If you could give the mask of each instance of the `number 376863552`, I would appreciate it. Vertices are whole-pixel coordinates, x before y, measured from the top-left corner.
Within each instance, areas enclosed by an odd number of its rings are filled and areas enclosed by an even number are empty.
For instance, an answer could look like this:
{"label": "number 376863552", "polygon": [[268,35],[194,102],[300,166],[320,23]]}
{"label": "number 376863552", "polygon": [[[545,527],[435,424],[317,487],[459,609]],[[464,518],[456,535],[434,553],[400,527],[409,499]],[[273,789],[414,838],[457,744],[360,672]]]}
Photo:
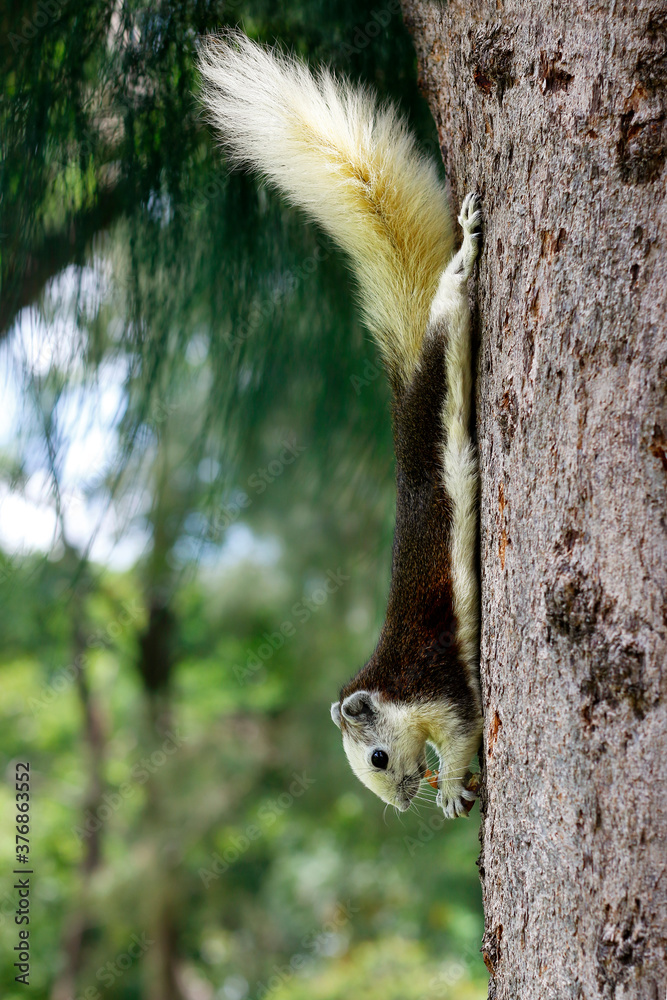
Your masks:
{"label": "number 376863552", "polygon": [[27,863],[29,850],[30,810],[30,763],[17,762],[15,772],[16,794],[16,857],[18,862]]}

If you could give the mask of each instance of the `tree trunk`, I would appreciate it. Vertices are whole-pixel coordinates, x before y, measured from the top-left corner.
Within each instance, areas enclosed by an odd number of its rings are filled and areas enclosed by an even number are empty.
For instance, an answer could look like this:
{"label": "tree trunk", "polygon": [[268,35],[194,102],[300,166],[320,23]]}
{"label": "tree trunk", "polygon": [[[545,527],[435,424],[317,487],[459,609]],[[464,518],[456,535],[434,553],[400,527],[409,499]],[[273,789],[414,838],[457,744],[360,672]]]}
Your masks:
{"label": "tree trunk", "polygon": [[86,942],[95,936],[98,922],[91,905],[90,892],[91,883],[102,862],[102,847],[103,827],[88,826],[90,818],[99,816],[104,794],[104,767],[106,748],[106,730],[102,709],[89,681],[87,660],[90,651],[87,640],[90,632],[85,606],[88,589],[88,566],[81,563],[79,556],[69,543],[61,520],[62,537],[72,566],[72,578],[80,580],[71,595],[71,608],[73,639],[71,663],[79,665],[76,671],[76,685],[83,718],[82,750],[88,759],[88,780],[80,823],[81,829],[87,831],[79,872],[80,881],[71,913],[66,917],[62,933],[63,967],[55,979],[51,993],[51,1000],[71,1000],[76,994],[76,986],[86,958]]}
{"label": "tree trunk", "polygon": [[485,764],[481,868],[486,924],[483,952],[491,975],[490,996],[510,1000],[557,998],[664,1000],[667,983],[667,791],[662,767],[665,760],[666,544],[667,411],[665,407],[667,271],[665,191],[667,142],[667,3],[515,0],[435,2],[404,0],[404,11],[417,45],[422,82],[438,125],[455,207],[469,189],[481,192],[486,232],[474,297],[479,338],[477,425],[481,468],[482,678],[485,707]]}

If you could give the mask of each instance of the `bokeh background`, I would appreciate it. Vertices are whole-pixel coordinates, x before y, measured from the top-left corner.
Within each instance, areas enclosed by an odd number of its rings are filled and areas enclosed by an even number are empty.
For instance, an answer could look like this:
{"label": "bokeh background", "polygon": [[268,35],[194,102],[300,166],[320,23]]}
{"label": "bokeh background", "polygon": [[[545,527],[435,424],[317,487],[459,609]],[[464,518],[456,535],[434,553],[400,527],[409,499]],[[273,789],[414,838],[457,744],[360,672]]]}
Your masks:
{"label": "bokeh background", "polygon": [[[140,1000],[403,1000],[486,996],[486,973],[479,953],[482,919],[476,860],[478,817],[444,824],[432,803],[398,816],[360,786],[349,770],[328,710],[341,684],[365,662],[378,635],[388,588],[394,507],[389,395],[374,346],[360,325],[346,264],[325,236],[255,179],[229,169],[197,106],[196,48],[201,33],[238,22],[254,37],[287,45],[314,63],[324,61],[400,102],[426,149],[438,156],[436,131],[418,91],[415,56],[396,0],[291,3],[38,0],[5,5],[1,19],[0,316],[0,630],[3,638],[0,665],[0,994],[5,998]],[[16,927],[14,769],[17,761],[30,761],[31,986],[14,983]]]}

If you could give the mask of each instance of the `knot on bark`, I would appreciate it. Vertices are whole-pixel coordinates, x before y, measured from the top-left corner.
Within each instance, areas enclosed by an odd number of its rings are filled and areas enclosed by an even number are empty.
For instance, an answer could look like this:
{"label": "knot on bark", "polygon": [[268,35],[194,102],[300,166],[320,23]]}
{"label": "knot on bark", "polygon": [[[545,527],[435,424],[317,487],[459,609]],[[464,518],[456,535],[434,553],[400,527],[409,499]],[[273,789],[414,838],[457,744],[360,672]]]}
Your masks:
{"label": "knot on bark", "polygon": [[578,641],[594,632],[597,623],[602,597],[602,589],[599,583],[588,576],[580,569],[562,561],[557,568],[554,581],[546,587],[545,596],[546,620],[557,632],[573,641]]}
{"label": "knot on bark", "polygon": [[612,914],[610,905],[605,906],[605,917],[600,929],[596,956],[598,967],[598,980],[602,988],[611,983],[616,987],[631,974],[632,966],[642,966],[647,938],[646,930],[641,915],[641,901],[635,898],[633,907],[625,912]]}
{"label": "knot on bark", "polygon": [[475,86],[486,95],[491,95],[494,91],[499,105],[502,105],[504,94],[517,83],[516,74],[514,70],[514,55],[513,46],[507,31],[502,29],[499,24],[488,24],[476,28],[471,34],[471,59]]}

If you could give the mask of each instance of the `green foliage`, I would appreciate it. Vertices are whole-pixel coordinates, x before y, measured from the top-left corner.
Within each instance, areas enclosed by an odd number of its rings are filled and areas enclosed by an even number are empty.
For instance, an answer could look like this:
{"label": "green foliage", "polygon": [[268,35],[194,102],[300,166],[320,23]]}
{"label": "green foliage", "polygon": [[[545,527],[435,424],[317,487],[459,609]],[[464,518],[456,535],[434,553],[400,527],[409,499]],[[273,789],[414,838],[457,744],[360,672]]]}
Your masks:
{"label": "green foliage", "polygon": [[[0,554],[0,627],[2,631],[0,738],[3,872],[13,868],[13,765],[24,758],[31,762],[33,894],[31,997],[103,997],[107,1000],[192,998],[319,997],[482,997],[484,988],[475,820],[444,824],[433,807],[398,818],[356,783],[327,710],[341,684],[366,660],[378,632],[388,583],[394,503],[388,392],[373,347],[359,324],[345,264],[328,241],[268,191],[240,172],[229,172],[197,110],[194,55],[199,34],[238,20],[257,38],[283,41],[313,61],[324,59],[400,101],[426,142],[434,142],[434,127],[417,92],[413,53],[396,4],[223,2],[45,2],[4,12],[0,249],[6,353],[17,355],[24,405],[0,462],[3,496],[31,498],[43,479],[40,503],[54,515],[54,540],[47,554]],[[11,1000],[25,991],[14,983],[13,889],[5,878],[0,903],[0,983]],[[142,541],[125,572],[93,559],[94,532],[81,533],[97,511],[99,532]],[[99,414],[105,413],[102,467],[72,474],[73,456]],[[33,321],[39,350],[26,346]]]}
{"label": "green foliage", "polygon": [[[375,629],[370,617],[359,629],[359,608],[374,585],[375,565],[353,569],[347,582],[301,623],[293,613],[297,602],[305,609],[318,587],[287,578],[280,563],[268,570],[247,566],[186,586],[178,597],[181,657],[174,683],[171,735],[156,736],[149,727],[135,666],[136,642],[146,618],[134,575],[100,575],[88,599],[85,669],[102,711],[105,734],[104,795],[96,812],[85,806],[89,757],[81,731],[81,712],[66,639],[71,614],[62,600],[45,622],[32,599],[59,585],[62,567],[44,562],[39,573],[18,571],[11,586],[22,595],[27,614],[16,631],[8,624],[5,633],[36,655],[7,654],[1,668],[3,692],[0,752],[5,761],[28,758],[32,764],[34,889],[34,995],[45,995],[59,962],[63,926],[81,906],[91,920],[78,990],[100,985],[95,976],[138,935],[153,936],[154,906],[166,887],[180,927],[179,963],[216,989],[245,980],[252,998],[279,968],[292,970],[277,997],[356,995],[362,988],[374,996],[482,996],[483,966],[477,952],[482,928],[475,864],[476,822],[445,823],[433,809],[397,818],[353,780],[341,751],[337,732],[328,719],[327,700],[343,677],[368,653]],[[106,998],[143,995],[152,957],[150,951],[101,992]],[[76,872],[91,828],[100,821],[103,840],[102,863],[83,884]],[[7,919],[0,927],[4,990],[10,990],[14,924]],[[296,621],[296,631],[270,656],[262,648],[285,620]],[[238,681],[233,666],[260,649],[263,667]],[[12,866],[9,822],[0,848],[5,871]],[[4,785],[3,815],[10,816],[11,787]],[[245,624],[237,621],[237,605],[245,607]]]}

